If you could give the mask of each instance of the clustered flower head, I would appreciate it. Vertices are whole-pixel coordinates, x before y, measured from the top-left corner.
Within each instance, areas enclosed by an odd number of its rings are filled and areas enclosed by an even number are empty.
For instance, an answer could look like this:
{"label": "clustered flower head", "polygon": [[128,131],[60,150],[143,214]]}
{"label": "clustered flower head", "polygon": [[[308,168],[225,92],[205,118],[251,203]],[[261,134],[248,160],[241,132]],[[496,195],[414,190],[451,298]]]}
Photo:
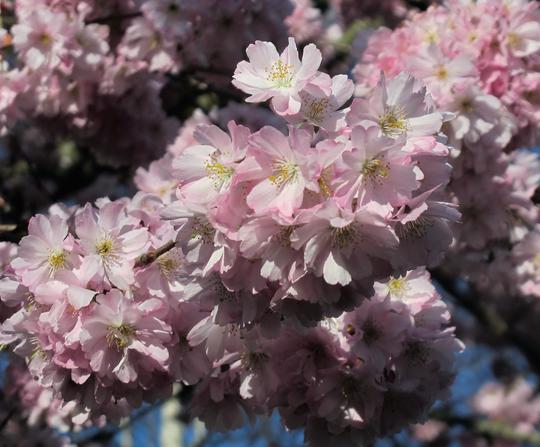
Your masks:
{"label": "clustered flower head", "polygon": [[538,295],[538,279],[534,260],[538,253],[536,239],[539,217],[535,194],[538,185],[538,156],[526,150],[518,150],[519,146],[533,147],[538,141],[538,76],[540,48],[540,4],[536,1],[466,1],[448,0],[443,5],[430,7],[426,12],[413,14],[395,31],[383,28],[374,33],[362,58],[354,70],[360,92],[373,89],[382,74],[391,80],[405,70],[423,81],[438,107],[454,113],[456,118],[444,124],[444,131],[455,149],[451,162],[454,168],[448,192],[460,206],[463,222],[454,229],[458,240],[446,268],[456,274],[468,277],[476,286],[497,296],[512,295]]}
{"label": "clustered flower head", "polygon": [[319,71],[322,56],[314,45],[306,45],[301,57],[292,38],[282,54],[271,43],[258,41],[247,48],[248,61],[239,63],[232,81],[256,102],[270,100],[274,113],[289,123],[285,131],[268,125],[254,131],[230,120],[226,131],[194,117],[161,160],[138,170],[135,181],[141,190],[131,199],[102,199],[82,207],[52,207],[47,215],[35,215],[18,247],[6,246],[5,270],[0,283],[0,298],[9,310],[0,328],[0,340],[25,360],[34,379],[68,406],[72,423],[117,419],[139,405],[169,395],[175,381],[195,386],[191,412],[217,431],[239,427],[249,418],[278,409],[287,428],[306,427],[306,437],[315,445],[371,441],[424,418],[431,405],[446,394],[453,377],[453,357],[462,347],[449,326],[449,314],[424,269],[440,262],[453,239],[450,224],[460,219],[455,205],[446,202],[441,191],[450,179],[449,148],[439,132],[450,115],[438,111],[423,85],[407,74],[380,83],[369,96],[352,100],[353,84],[345,75],[330,76]]}
{"label": "clustered flower head", "polygon": [[241,60],[244,47],[255,38],[285,42],[289,26],[284,21],[294,12],[294,4],[289,0],[244,0],[224,2],[216,0],[193,1],[187,0],[125,0],[112,2],[82,1],[17,0],[11,12],[16,23],[8,29],[0,28],[0,134],[12,131],[22,121],[67,131],[80,145],[91,148],[101,163],[116,166],[131,164],[135,166],[159,158],[178,131],[178,120],[166,114],[159,94],[171,77],[181,72],[215,74],[214,82],[227,82],[237,61]]}

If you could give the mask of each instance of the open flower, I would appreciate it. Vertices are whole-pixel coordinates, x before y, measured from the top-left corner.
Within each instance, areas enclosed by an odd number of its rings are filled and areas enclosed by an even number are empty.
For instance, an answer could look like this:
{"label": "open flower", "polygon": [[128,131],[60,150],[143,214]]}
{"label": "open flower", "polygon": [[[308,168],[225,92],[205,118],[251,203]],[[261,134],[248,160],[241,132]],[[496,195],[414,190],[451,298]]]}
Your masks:
{"label": "open flower", "polygon": [[[300,92],[302,103],[299,115],[288,118],[289,121],[294,123],[301,122],[306,122],[331,132],[335,132],[346,125],[345,120],[346,110],[339,110],[352,96],[354,89],[354,83],[345,75],[339,75],[327,80],[328,75],[320,74]],[[322,82],[327,82],[330,86],[330,94],[327,93],[325,86],[321,86],[320,78],[322,78]]]}
{"label": "open flower", "polygon": [[200,125],[193,134],[200,144],[188,147],[172,161],[175,174],[181,185],[179,193],[185,200],[199,204],[213,202],[221,194],[229,190],[238,162],[244,158],[248,139],[250,132],[248,128],[236,125],[232,120],[228,125],[230,136],[216,126]]}
{"label": "open flower", "polygon": [[412,196],[412,192],[420,186],[419,181],[423,179],[424,175],[411,159],[410,155],[402,150],[401,145],[394,140],[380,135],[377,125],[366,128],[358,126],[353,129],[351,136],[352,150],[343,154],[343,158],[340,179],[342,183],[335,192],[344,206],[351,206],[352,200],[357,199],[360,204],[366,203],[372,200],[385,204],[399,205]]}
{"label": "open flower", "polygon": [[249,45],[246,51],[249,61],[241,61],[235,70],[233,84],[241,90],[251,95],[246,101],[251,102],[264,102],[272,97],[272,107],[279,115],[292,115],[300,111],[302,101],[299,93],[316,74],[322,60],[321,52],[311,43],[304,48],[302,61],[299,57],[298,52],[294,39],[290,37],[288,46],[280,56],[272,42],[257,41],[253,44]]}
{"label": "open flower", "polygon": [[411,76],[406,74],[401,74],[387,83],[384,75],[369,99],[355,99],[347,116],[347,123],[351,126],[358,124],[365,120],[373,122],[379,127],[381,134],[387,137],[396,139],[402,137],[426,136],[438,133],[442,125],[444,117],[440,112],[435,111],[433,102],[422,83]]}
{"label": "open flower", "polygon": [[93,272],[101,278],[106,279],[112,284],[124,290],[134,282],[133,268],[136,258],[143,254],[148,244],[148,230],[144,228],[138,228],[138,221],[128,216],[125,212],[125,204],[118,201],[107,203],[98,211],[88,204],[76,218],[76,232],[80,239],[79,243],[84,255],[83,266]]}
{"label": "open flower", "polygon": [[29,235],[22,239],[17,258],[13,260],[12,265],[16,272],[21,275],[23,284],[32,290],[37,285],[55,277],[58,272],[73,267],[78,261],[77,255],[73,253],[74,245],[73,237],[68,235],[68,226],[66,220],[54,214],[49,218],[42,215],[37,215],[30,220],[29,227]]}
{"label": "open flower", "polygon": [[105,295],[100,295],[89,311],[82,317],[82,329],[80,335],[81,346],[90,362],[90,368],[103,377],[116,378],[122,382],[127,383],[137,381],[138,371],[165,370],[169,356],[166,344],[171,340],[171,328],[157,316],[162,305],[161,300],[149,300],[142,303],[137,303],[127,297],[119,290],[114,289]]}
{"label": "open flower", "polygon": [[397,236],[387,222],[391,208],[371,202],[359,208],[354,212],[341,209],[334,201],[330,200],[325,206],[310,215],[305,216],[307,223],[295,229],[291,237],[292,247],[296,249],[303,248],[306,265],[318,276],[322,276],[328,284],[336,284],[347,285],[354,279],[362,279],[374,273],[371,258],[388,259],[398,243]]}
{"label": "open flower", "polygon": [[263,214],[269,212],[276,212],[285,217],[290,217],[301,206],[304,194],[304,190],[309,180],[309,173],[307,167],[308,154],[311,148],[311,135],[308,131],[290,128],[290,133],[288,138],[275,128],[267,126],[252,135],[246,160],[238,168],[239,178],[244,181],[253,180],[259,180],[247,196],[247,204],[258,214]]}

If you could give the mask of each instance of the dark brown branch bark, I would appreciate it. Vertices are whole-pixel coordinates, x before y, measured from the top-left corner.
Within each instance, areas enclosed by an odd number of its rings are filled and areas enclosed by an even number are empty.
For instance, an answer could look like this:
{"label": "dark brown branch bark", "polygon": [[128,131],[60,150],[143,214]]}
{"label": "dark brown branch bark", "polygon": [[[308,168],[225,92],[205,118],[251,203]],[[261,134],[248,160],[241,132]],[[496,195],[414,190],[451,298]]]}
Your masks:
{"label": "dark brown branch bark", "polygon": [[170,241],[155,250],[152,250],[145,254],[140,257],[136,262],[135,267],[143,267],[151,264],[158,258],[162,255],[173,249],[176,245],[175,241]]}
{"label": "dark brown branch bark", "polygon": [[88,20],[84,23],[91,24],[107,24],[113,22],[117,22],[125,20],[128,20],[142,16],[142,12],[134,12],[129,14],[117,15],[113,15],[104,17],[100,17]]}

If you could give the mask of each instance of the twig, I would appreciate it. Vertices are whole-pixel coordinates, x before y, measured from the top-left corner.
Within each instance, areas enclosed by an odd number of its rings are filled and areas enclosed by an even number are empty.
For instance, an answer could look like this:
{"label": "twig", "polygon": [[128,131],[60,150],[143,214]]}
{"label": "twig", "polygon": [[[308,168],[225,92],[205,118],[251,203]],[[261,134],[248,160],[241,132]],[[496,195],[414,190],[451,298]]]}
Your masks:
{"label": "twig", "polygon": [[16,230],[17,226],[16,224],[0,224],[0,233],[4,233],[11,232],[15,230]]}
{"label": "twig", "polygon": [[10,409],[10,410],[6,416],[0,423],[0,431],[1,433],[9,421],[14,415],[16,410],[15,409],[14,407]]}
{"label": "twig", "polygon": [[135,12],[121,15],[114,15],[96,18],[85,21],[85,23],[90,24],[106,24],[112,22],[117,22],[119,21],[128,20],[142,16],[142,12]]}
{"label": "twig", "polygon": [[176,243],[175,241],[170,241],[155,250],[152,250],[147,253],[140,256],[135,265],[135,267],[141,267],[149,265],[153,263],[157,258],[171,250],[175,247]]}

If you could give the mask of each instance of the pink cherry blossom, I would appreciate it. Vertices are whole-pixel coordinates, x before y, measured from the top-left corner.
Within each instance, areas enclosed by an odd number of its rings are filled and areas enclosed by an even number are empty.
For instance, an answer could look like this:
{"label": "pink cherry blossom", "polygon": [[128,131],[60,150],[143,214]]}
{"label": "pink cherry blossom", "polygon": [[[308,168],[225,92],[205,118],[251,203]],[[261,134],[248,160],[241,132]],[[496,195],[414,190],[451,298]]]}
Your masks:
{"label": "pink cherry blossom", "polygon": [[299,113],[301,106],[301,98],[299,93],[316,74],[322,59],[320,51],[312,44],[306,46],[301,60],[300,60],[294,39],[290,37],[288,46],[280,55],[272,43],[258,41],[248,47],[246,52],[250,62],[244,61],[239,63],[235,72],[233,83],[236,87],[251,95],[246,101],[251,102],[262,102],[272,98],[272,106],[279,115],[289,115]]}

